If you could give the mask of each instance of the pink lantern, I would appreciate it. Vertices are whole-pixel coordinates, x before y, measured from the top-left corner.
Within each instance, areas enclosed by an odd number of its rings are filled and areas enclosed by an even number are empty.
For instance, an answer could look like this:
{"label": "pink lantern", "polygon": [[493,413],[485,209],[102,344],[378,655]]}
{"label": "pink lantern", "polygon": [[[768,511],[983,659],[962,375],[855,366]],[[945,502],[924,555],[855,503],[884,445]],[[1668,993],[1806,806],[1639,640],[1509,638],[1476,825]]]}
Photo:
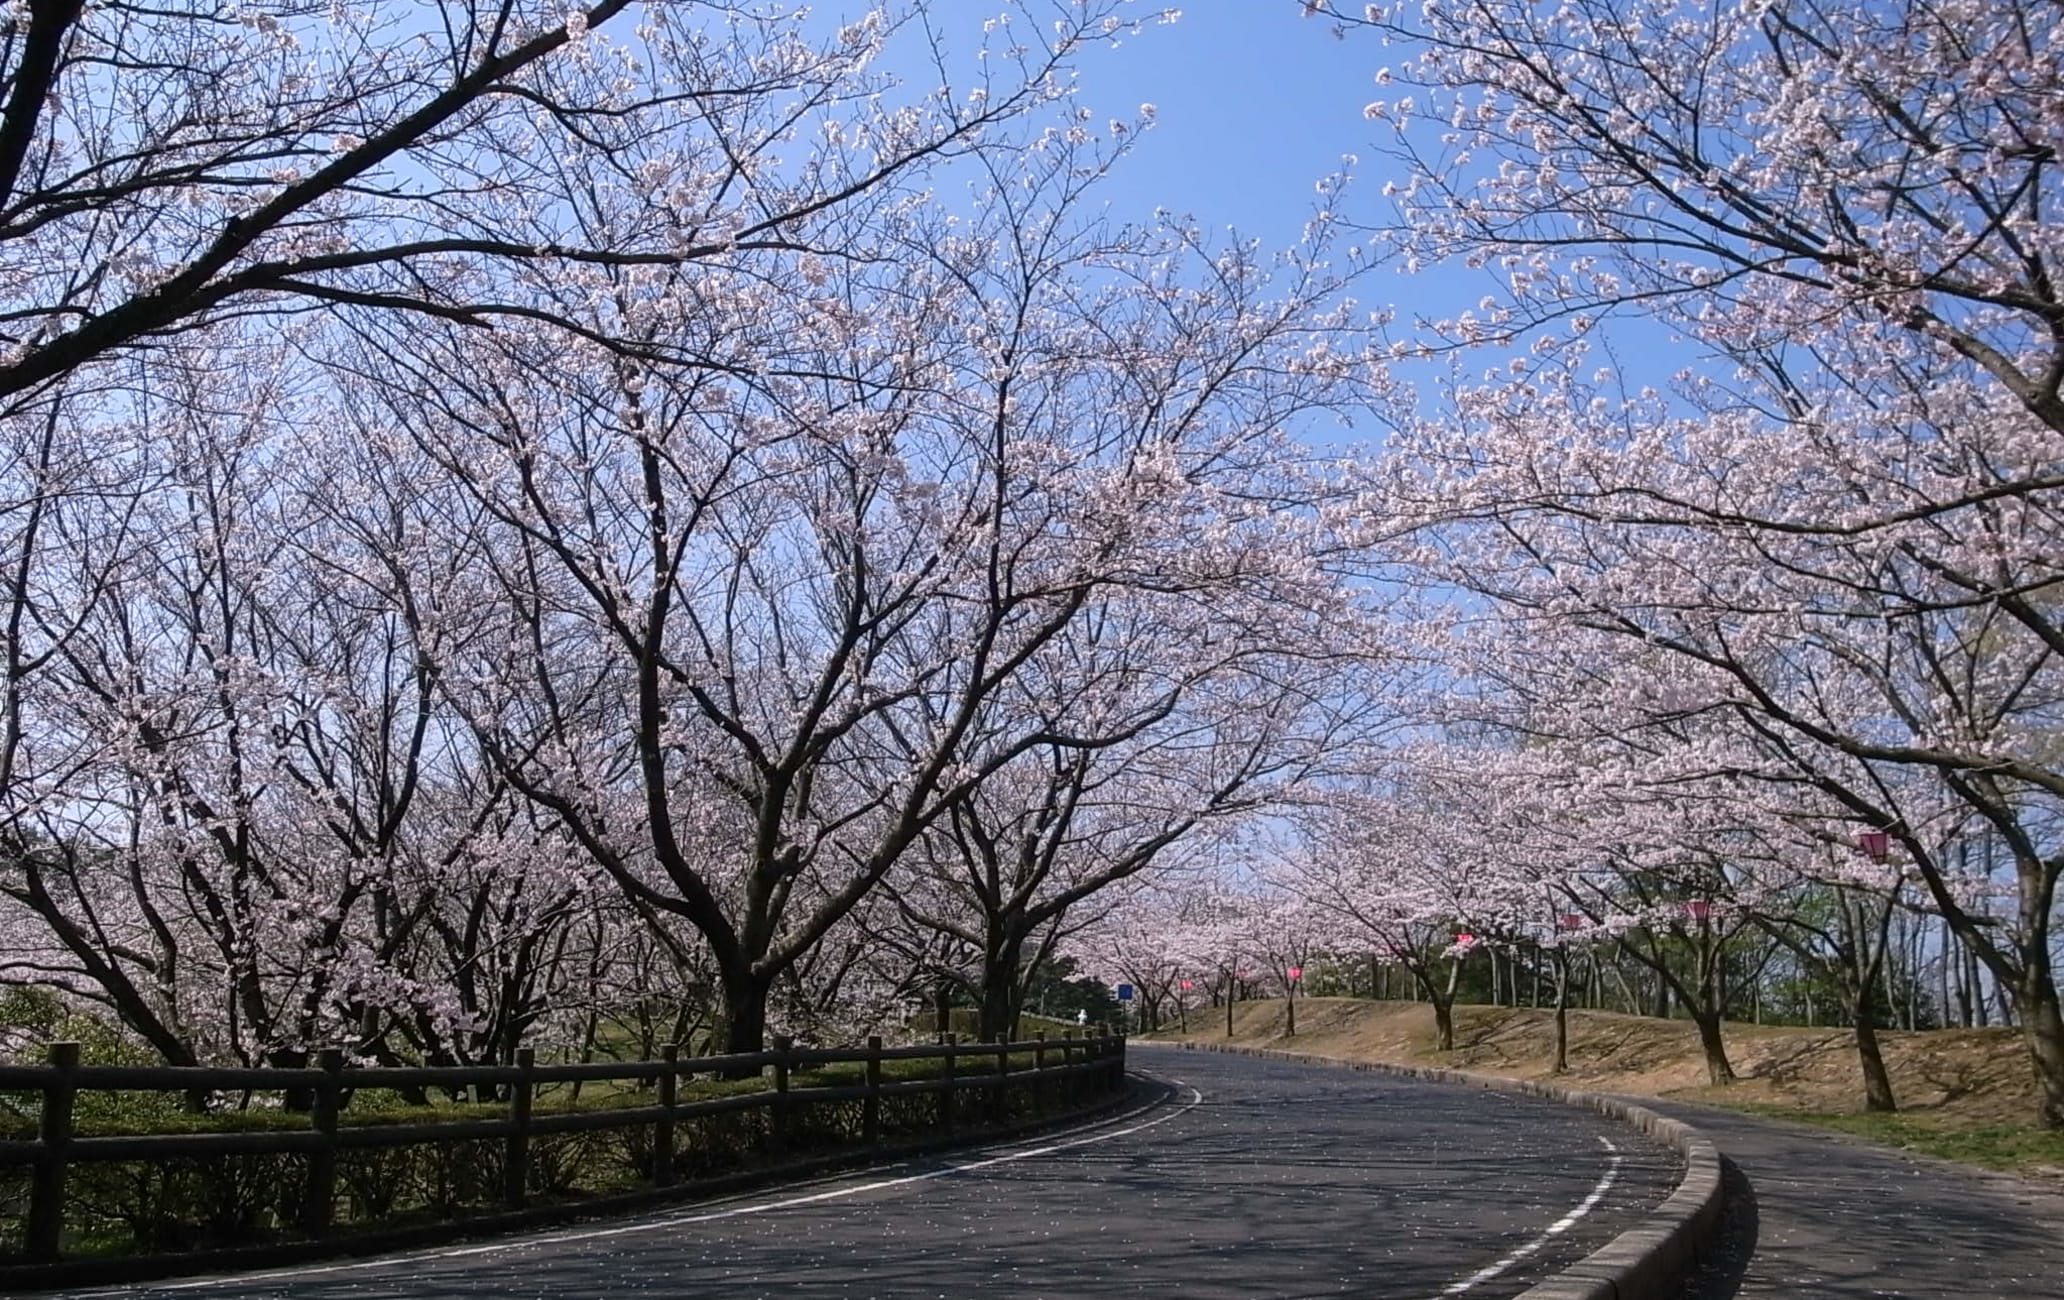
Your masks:
{"label": "pink lantern", "polygon": [[1582,928],[1585,918],[1579,913],[1563,913],[1558,920],[1559,928],[1565,931],[1574,931]]}
{"label": "pink lantern", "polygon": [[1857,848],[1874,863],[1883,863],[1888,860],[1890,849],[1890,834],[1884,831],[1867,831],[1859,833],[1856,837]]}
{"label": "pink lantern", "polygon": [[1286,972],[1288,979],[1293,982],[1301,979],[1303,971],[1302,966],[1289,966]]}
{"label": "pink lantern", "polygon": [[1472,933],[1462,932],[1455,935],[1455,943],[1459,946],[1468,946],[1472,945],[1476,942],[1476,938]]}
{"label": "pink lantern", "polygon": [[1688,919],[1697,924],[1704,924],[1711,915],[1712,906],[1710,902],[1703,900],[1691,900],[1684,905],[1684,912]]}
{"label": "pink lantern", "polygon": [[1180,988],[1184,991],[1191,991],[1194,987],[1194,982],[1185,978],[1180,983]]}

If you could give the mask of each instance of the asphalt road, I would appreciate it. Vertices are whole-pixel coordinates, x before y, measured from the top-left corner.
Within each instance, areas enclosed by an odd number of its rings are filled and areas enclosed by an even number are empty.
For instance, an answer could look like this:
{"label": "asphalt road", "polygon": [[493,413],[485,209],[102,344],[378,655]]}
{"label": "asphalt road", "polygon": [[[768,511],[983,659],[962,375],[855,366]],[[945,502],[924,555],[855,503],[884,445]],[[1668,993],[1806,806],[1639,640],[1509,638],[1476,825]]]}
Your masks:
{"label": "asphalt road", "polygon": [[1176,1050],[1134,1050],[1133,1066],[1176,1084],[1167,1102],[1100,1127],[615,1223],[397,1257],[231,1279],[166,1283],[91,1294],[185,1294],[208,1300],[432,1300],[485,1296],[593,1300],[632,1297],[933,1300],[938,1297],[1223,1298],[1510,1296],[1599,1245],[1665,1196],[1678,1179],[1676,1154],[1584,1110],[1536,1099],[1375,1075]]}
{"label": "asphalt road", "polygon": [[1729,1202],[1722,1230],[1722,1249],[1705,1259],[1685,1291],[1686,1300],[2026,1300],[2064,1296],[2064,1201],[2057,1188],[1882,1147],[1794,1124],[1682,1104],[1633,1099],[1696,1125],[1714,1140],[1729,1164]]}

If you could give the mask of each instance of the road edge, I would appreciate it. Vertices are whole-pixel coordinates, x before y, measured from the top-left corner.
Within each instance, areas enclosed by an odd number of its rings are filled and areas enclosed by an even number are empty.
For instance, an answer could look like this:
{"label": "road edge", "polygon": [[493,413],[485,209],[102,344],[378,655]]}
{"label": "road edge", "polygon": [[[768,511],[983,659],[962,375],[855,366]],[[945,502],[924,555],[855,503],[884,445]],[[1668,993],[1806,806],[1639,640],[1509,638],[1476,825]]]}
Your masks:
{"label": "road edge", "polygon": [[1533,1080],[1432,1067],[1411,1066],[1239,1045],[1186,1041],[1130,1044],[1207,1051],[1324,1067],[1339,1068],[1536,1096],[1591,1110],[1628,1125],[1680,1152],[1685,1162],[1685,1174],[1671,1194],[1633,1226],[1570,1267],[1521,1293],[1520,1300],[1664,1300],[1679,1293],[1699,1257],[1715,1244],[1723,1209],[1722,1169],[1718,1147],[1696,1127],[1621,1098]]}

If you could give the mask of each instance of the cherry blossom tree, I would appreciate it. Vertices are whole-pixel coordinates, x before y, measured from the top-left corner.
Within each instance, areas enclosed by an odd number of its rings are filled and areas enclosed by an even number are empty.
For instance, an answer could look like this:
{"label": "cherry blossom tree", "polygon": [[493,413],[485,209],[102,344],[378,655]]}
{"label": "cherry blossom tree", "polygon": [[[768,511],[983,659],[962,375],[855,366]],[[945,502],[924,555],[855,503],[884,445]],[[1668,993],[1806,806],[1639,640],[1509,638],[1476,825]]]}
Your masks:
{"label": "cherry blossom tree", "polygon": [[[725,1000],[725,1041],[743,1050],[760,1043],[769,990],[867,896],[933,825],[1021,755],[1113,746],[1170,712],[1186,672],[1108,697],[1109,716],[1041,710],[1075,702],[1073,686],[1035,708],[1000,708],[1018,680],[1050,671],[1069,632],[1104,614],[1106,594],[1139,589],[1174,605],[1247,598],[1320,581],[1273,518],[1285,422],[1343,400],[1361,362],[1328,346],[1346,326],[1335,274],[1308,248],[1273,262],[1252,246],[1212,250],[1191,227],[1115,232],[1079,218],[1080,195],[1111,158],[1108,145],[1074,126],[1036,136],[982,188],[986,207],[972,219],[913,196],[824,218],[845,257],[739,255],[689,274],[602,276],[568,292],[695,364],[633,362],[554,327],[418,331],[397,374],[394,348],[359,353],[387,408],[361,418],[403,424],[467,499],[462,511],[499,601],[443,678],[505,779],[575,832],[592,858],[627,895],[693,925],[711,947]],[[1197,613],[1167,628],[1207,627]]]}
{"label": "cherry blossom tree", "polygon": [[1409,973],[1434,1011],[1437,1050],[1454,1050],[1453,1010],[1461,963],[1478,944],[1472,920],[1505,915],[1512,905],[1513,877],[1485,856],[1463,797],[1444,796],[1439,769],[1428,761],[1432,754],[1407,751],[1396,756],[1396,772],[1383,782],[1340,790],[1305,816],[1298,845],[1286,849],[1276,873],[1283,888],[1332,921],[1326,944],[1336,951],[1374,951]]}
{"label": "cherry blossom tree", "polygon": [[[0,395],[35,403],[76,370],[242,314],[323,312],[420,314],[479,327],[536,316],[517,283],[594,271],[676,266],[724,251],[793,246],[796,225],[929,159],[976,145],[985,131],[1061,93],[1060,67],[1085,43],[1129,31],[1124,4],[1029,4],[1006,14],[972,84],[919,88],[906,94],[872,65],[901,30],[924,26],[923,9],[866,11],[844,26],[812,22],[804,12],[602,2],[585,8],[518,0],[449,0],[426,10],[376,1],[332,10],[285,2],[191,11],[52,0],[9,15],[0,61],[0,255],[8,269],[8,354],[0,365]],[[784,164],[776,152],[800,130],[825,141],[804,166]]]}
{"label": "cherry blossom tree", "polygon": [[[1187,1033],[1188,995],[1210,965],[1198,961],[1189,908],[1196,893],[1194,870],[1202,864],[1185,862],[1180,873],[1160,872],[1145,888],[1112,890],[1098,901],[1102,909],[1096,919],[1069,937],[1068,945],[1096,968],[1107,969],[1114,982],[1132,983],[1139,999],[1140,1027],[1150,1032],[1168,1029],[1171,1016],[1180,1032]],[[1197,855],[1208,860],[1209,852]]]}
{"label": "cherry blossom tree", "polygon": [[[1865,365],[1888,336],[1895,355],[1953,354],[2051,433],[2064,432],[2064,345],[2056,336],[2058,232],[2044,217],[2056,195],[2055,148],[2064,75],[2056,25],[2000,5],[1729,4],[1713,0],[1584,0],[1550,9],[1510,0],[1444,0],[1425,6],[1306,7],[1380,36],[1397,57],[1374,78],[1387,89],[1367,113],[1395,127],[1397,246],[1421,265],[1456,257],[1495,272],[1494,302],[1442,322],[1448,338],[1514,337],[1539,324],[1582,326],[1607,310],[1655,311],[1736,355]],[[1849,352],[1834,340],[1833,320],[1854,323],[1871,342]]]}
{"label": "cherry blossom tree", "polygon": [[[836,553],[844,522],[865,521],[894,569],[898,527],[951,522],[875,458],[908,378],[936,421],[952,402],[922,310],[892,312],[858,345],[863,307],[895,302],[904,265],[942,279],[981,254],[924,195],[924,169],[997,150],[1101,165],[1063,70],[1085,44],[1114,42],[1150,19],[1122,4],[1035,3],[995,16],[977,52],[916,6],[831,24],[804,14],[658,6],[634,27],[626,6],[254,7],[216,13],[33,3],[7,19],[0,45],[0,257],[10,269],[0,524],[8,538],[0,790],[8,977],[50,981],[107,1006],[170,1061],[223,1055],[281,1062],[340,1039],[372,1058],[505,1059],[530,1028],[568,1024],[579,962],[600,973],[625,924],[644,926],[667,986],[691,1002],[708,984],[674,917],[634,890],[603,907],[590,889],[598,832],[641,813],[624,748],[593,744],[594,716],[567,713],[548,673],[491,677],[526,610],[552,667],[582,647],[559,613],[587,572],[538,542],[489,537],[493,497],[459,489],[482,464],[436,459],[376,391],[422,359],[431,391],[474,366],[529,366],[616,410],[657,369],[701,418],[749,417],[730,445],[766,453],[722,488],[781,482],[780,499]],[[754,745],[744,727],[784,713],[782,623],[809,606],[771,570],[746,571],[770,621],[733,629],[704,697],[711,733]],[[851,753],[802,780],[844,785],[854,827],[896,805],[897,774],[865,773]],[[892,626],[947,589],[919,563],[848,602]],[[552,804],[528,754],[494,749],[543,717],[582,799]],[[754,820],[734,816],[740,788],[681,782],[711,846],[752,840]],[[813,746],[908,698],[893,689],[765,765],[792,787]],[[725,516],[734,558],[809,536],[745,509]],[[876,63],[897,40],[928,47],[936,83],[899,87]],[[762,875],[759,915],[778,915],[795,873]],[[776,449],[757,442],[784,420],[810,429]],[[824,932],[808,928],[786,952],[793,971]],[[827,454],[811,464],[781,458],[813,436]],[[523,576],[538,560],[562,566],[550,588]],[[741,683],[735,665],[755,657],[768,674]],[[983,325],[966,293],[955,326]],[[1036,110],[1046,134],[1009,127]],[[860,672],[868,693],[894,673]]]}
{"label": "cherry blossom tree", "polygon": [[92,738],[96,762],[43,811],[38,838],[15,856],[6,894],[40,925],[48,975],[107,1005],[172,1063],[218,1056],[291,1063],[318,1042],[341,1042],[380,1060],[394,1034],[431,1060],[507,1059],[539,1005],[530,990],[578,889],[544,864],[564,853],[550,827],[518,825],[526,811],[477,759],[458,720],[438,708],[429,667],[450,571],[405,562],[426,520],[405,498],[385,497],[383,512],[344,509],[381,497],[383,467],[298,430],[278,367],[252,370],[244,387],[210,373],[211,394],[174,390],[152,418],[159,479],[128,514],[132,536],[42,679],[64,691],[60,733]]}
{"label": "cherry blossom tree", "polygon": [[[2064,1123],[2064,1030],[2052,974],[2058,777],[2046,748],[2059,640],[2054,611],[2059,364],[2054,233],[2040,215],[2053,197],[2058,73],[2055,29],[1999,8],[1600,3],[1545,9],[1485,2],[1346,18],[1407,45],[1389,77],[1415,89],[1370,107],[1393,124],[1408,176],[1398,184],[1390,246],[1407,259],[1451,258],[1492,274],[1492,293],[1399,347],[1458,349],[1447,424],[1400,440],[1400,474],[1374,511],[1394,521],[1402,499],[1459,527],[1423,553],[1427,574],[1494,600],[1583,671],[1620,678],[1618,726],[1698,717],[1753,751],[1752,771],[1811,791],[1848,825],[1890,832],[1933,909],[2015,997],[2048,1123]],[[2008,926],[1966,909],[1975,893],[1914,807],[1937,813],[1947,798],[2012,859],[2017,894]],[[1591,334],[1608,315],[1645,314],[1682,338],[1682,366],[1665,388],[1625,379]],[[1464,375],[1469,348],[1504,344],[1494,374]]]}
{"label": "cherry blossom tree", "polygon": [[984,1036],[1008,1032],[1021,1008],[1025,981],[1062,933],[1072,910],[1161,862],[1178,849],[1192,857],[1233,835],[1252,817],[1297,798],[1300,787],[1367,744],[1372,715],[1386,716],[1373,692],[1346,690],[1347,627],[1336,592],[1296,593],[1274,585],[1263,594],[1172,608],[1164,596],[1136,592],[1106,605],[1028,666],[1031,671],[983,722],[1007,736],[1024,728],[1027,709],[1040,730],[1066,740],[1043,744],[995,772],[953,808],[918,848],[923,869],[907,884],[891,881],[907,916],[918,924],[952,933],[979,959],[977,978]]}
{"label": "cherry blossom tree", "polygon": [[[1868,454],[1886,469],[1917,464],[1851,423],[1848,455],[1834,462],[1809,458],[1823,437],[1788,424],[1735,431],[1642,408],[1639,419],[1670,443],[1624,439],[1626,408],[1562,406],[1568,390],[1543,382],[1541,409],[1473,407],[1501,431],[1478,447],[1496,447],[1500,462],[1460,467],[1424,497],[1455,513],[1481,512],[1464,545],[1452,533],[1437,547],[1445,579],[1505,602],[1539,674],[1547,662],[1611,688],[1570,693],[1597,715],[1541,720],[1564,734],[1680,726],[1687,718],[1725,727],[1745,751],[1718,757],[1767,781],[1807,788],[1848,829],[1890,830],[1935,909],[2019,999],[2032,1058],[2047,1086],[2058,1077],[2050,928],[2061,859],[2048,831],[2059,786],[2045,747],[2054,652],[2035,601],[2028,620],[2006,608],[2017,598],[1975,597],[1959,577],[2006,574],[2019,564],[1983,539],[2005,523],[2025,544],[2048,523],[2046,503],[2033,495],[1957,513],[1972,525],[1951,548],[1947,515],[1922,526],[1827,534],[1818,525],[1832,491],[1854,496]],[[1965,907],[1973,894],[1931,830],[1946,797],[2013,849],[2019,897],[2013,924],[2005,931]],[[1766,518],[1796,517],[1799,530],[1721,525],[1716,513],[1600,507],[1604,497],[1630,491],[1697,498],[1753,492]],[[1729,466],[1785,466],[1756,485]]]}

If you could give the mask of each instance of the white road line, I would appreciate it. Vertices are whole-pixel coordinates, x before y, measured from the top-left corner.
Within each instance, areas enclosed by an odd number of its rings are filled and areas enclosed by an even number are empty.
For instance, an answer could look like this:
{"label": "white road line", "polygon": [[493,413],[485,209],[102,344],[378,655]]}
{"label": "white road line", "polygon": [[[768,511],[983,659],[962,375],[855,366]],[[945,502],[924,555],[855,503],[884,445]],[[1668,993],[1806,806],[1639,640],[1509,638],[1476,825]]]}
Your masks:
{"label": "white road line", "polygon": [[[1089,1136],[1002,1152],[998,1155],[923,1172],[713,1210],[642,1219],[634,1223],[535,1235],[465,1247],[407,1253],[341,1263],[247,1273],[160,1284],[148,1289],[162,1292],[199,1290],[378,1269],[532,1249],[536,1247],[598,1240],[762,1213],[850,1197],[976,1171],[1129,1136],[1177,1119],[1202,1103],[1202,1092],[1178,1078],[1169,1081],[1189,1090],[1189,1099],[1160,1117],[1112,1131],[1099,1131],[1161,1107],[1164,1102],[1155,1102],[1088,1126]],[[121,1290],[79,1293],[81,1297],[136,1295],[134,1287]]]}
{"label": "white road line", "polygon": [[1567,1231],[1592,1210],[1607,1193],[1615,1181],[1623,1158],[1614,1144],[1599,1134],[1596,1139],[1610,1152],[1607,1170],[1596,1186],[1577,1206],[1523,1246],[1483,1269],[1443,1289],[1441,1296],[1458,1295],[1495,1278],[1530,1257],[1556,1237]]}

